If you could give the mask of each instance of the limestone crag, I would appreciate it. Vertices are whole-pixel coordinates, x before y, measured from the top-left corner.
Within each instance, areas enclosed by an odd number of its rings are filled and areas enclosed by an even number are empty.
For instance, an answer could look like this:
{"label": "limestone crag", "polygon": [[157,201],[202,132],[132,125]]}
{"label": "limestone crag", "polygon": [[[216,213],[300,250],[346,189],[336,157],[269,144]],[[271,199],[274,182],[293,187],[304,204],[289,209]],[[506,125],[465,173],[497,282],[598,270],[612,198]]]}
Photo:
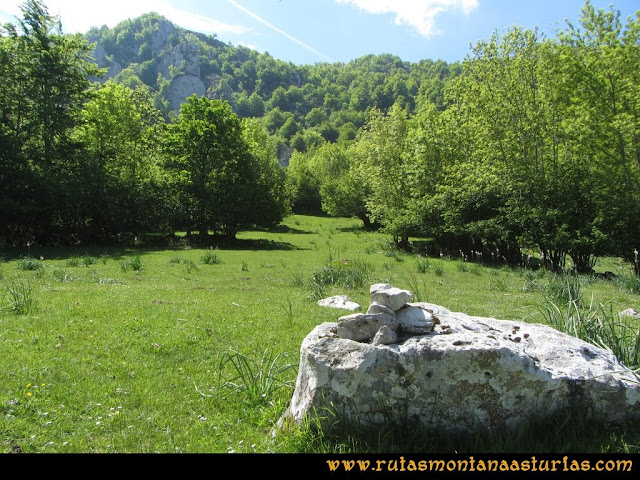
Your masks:
{"label": "limestone crag", "polygon": [[[527,420],[539,420],[567,409],[578,409],[588,417],[606,423],[619,424],[640,418],[640,380],[637,375],[619,362],[611,352],[542,325],[469,316],[427,303],[409,303],[411,295],[387,285],[375,285],[371,290],[373,302],[368,312],[340,318],[337,323],[326,323],[315,328],[302,343],[298,378],[291,403],[279,423],[281,427],[288,422],[301,423],[305,416],[317,412],[322,415],[325,408],[365,424],[378,424],[393,418],[399,421],[416,422],[428,428],[466,434],[489,428],[514,430]],[[406,303],[398,307],[401,297]]]}

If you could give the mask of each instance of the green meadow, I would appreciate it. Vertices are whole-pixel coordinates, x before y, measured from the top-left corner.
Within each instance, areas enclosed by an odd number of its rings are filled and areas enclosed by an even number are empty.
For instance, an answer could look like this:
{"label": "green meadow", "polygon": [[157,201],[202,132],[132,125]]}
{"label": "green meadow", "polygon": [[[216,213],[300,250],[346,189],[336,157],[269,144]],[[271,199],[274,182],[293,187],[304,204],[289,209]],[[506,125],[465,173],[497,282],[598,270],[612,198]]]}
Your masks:
{"label": "green meadow", "polygon": [[[202,248],[183,240],[170,247],[40,248],[34,246],[3,251],[0,266],[0,450],[44,453],[87,452],[213,452],[218,453],[428,451],[509,451],[535,449],[541,451],[637,451],[640,438],[632,425],[625,429],[598,431],[579,419],[556,419],[554,431],[535,429],[515,439],[481,434],[474,440],[459,443],[415,433],[403,436],[395,426],[382,427],[377,433],[361,432],[346,424],[334,434],[315,430],[312,422],[295,431],[273,437],[270,432],[291,398],[296,378],[299,347],[304,337],[317,325],[348,313],[317,306],[317,299],[344,293],[367,309],[370,284],[382,282],[413,291],[416,299],[474,315],[537,322],[566,323],[580,312],[584,319],[613,320],[621,310],[638,307],[640,286],[629,265],[613,259],[600,259],[595,271],[615,273],[615,280],[592,277],[559,278],[549,272],[465,262],[457,258],[431,258],[415,253],[402,253],[389,246],[389,236],[364,231],[357,220],[291,215],[276,230],[241,232],[232,247]],[[638,353],[637,334],[623,348],[631,363]],[[638,330],[637,323],[619,326],[618,339]]]}

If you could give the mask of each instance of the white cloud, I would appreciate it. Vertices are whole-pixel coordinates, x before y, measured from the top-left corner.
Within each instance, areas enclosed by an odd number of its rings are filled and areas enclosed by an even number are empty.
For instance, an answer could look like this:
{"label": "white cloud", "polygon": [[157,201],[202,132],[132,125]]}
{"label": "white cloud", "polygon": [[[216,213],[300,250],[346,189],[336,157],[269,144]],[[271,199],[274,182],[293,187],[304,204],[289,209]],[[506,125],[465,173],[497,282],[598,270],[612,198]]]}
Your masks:
{"label": "white cloud", "polygon": [[395,14],[395,23],[398,25],[407,25],[415,29],[419,33],[424,36],[430,36],[439,33],[435,26],[435,19],[438,14],[448,11],[459,11],[467,15],[469,14],[479,6],[478,0],[336,0],[337,3],[342,3],[351,4],[361,9],[373,14]]}
{"label": "white cloud", "polygon": [[[84,33],[92,27],[99,27],[103,25],[113,27],[127,18],[133,18],[152,11],[164,16],[181,27],[203,33],[214,33],[219,34],[230,33],[239,34],[246,33],[249,29],[243,26],[226,24],[215,19],[185,11],[175,7],[167,0],[109,0],[105,2],[96,2],[84,0],[45,0],[50,14],[59,16],[65,33]],[[3,15],[8,20],[22,16],[19,8],[25,0],[3,0],[3,5],[0,9],[0,19]]]}

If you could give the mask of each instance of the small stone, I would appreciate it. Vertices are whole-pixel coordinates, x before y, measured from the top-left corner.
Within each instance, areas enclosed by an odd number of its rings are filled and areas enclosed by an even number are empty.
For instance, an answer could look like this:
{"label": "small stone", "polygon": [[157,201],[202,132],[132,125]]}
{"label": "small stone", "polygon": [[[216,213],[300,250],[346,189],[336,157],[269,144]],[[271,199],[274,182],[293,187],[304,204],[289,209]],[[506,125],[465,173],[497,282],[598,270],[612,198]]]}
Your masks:
{"label": "small stone", "polygon": [[371,300],[373,304],[375,302],[386,306],[395,312],[399,310],[413,299],[413,294],[408,291],[393,287],[387,284],[376,284],[370,287]]}
{"label": "small stone", "polygon": [[371,345],[389,345],[397,343],[398,339],[398,334],[386,326],[382,326],[378,331],[374,337]]}
{"label": "small stone", "polygon": [[640,318],[640,312],[634,309],[630,308],[628,309],[623,311],[618,314],[621,317],[627,316],[636,318]]}
{"label": "small stone", "polygon": [[388,307],[382,304],[376,302],[372,302],[367,311],[367,314],[371,314],[384,313],[391,315],[395,315],[395,312]]}
{"label": "small stone", "polygon": [[332,308],[337,309],[342,309],[351,311],[355,311],[361,308],[361,307],[358,303],[350,301],[347,295],[341,295],[328,298],[318,301],[318,305],[322,307]]}
{"label": "small stone", "polygon": [[353,340],[359,342],[367,342],[374,337],[381,327],[386,326],[392,330],[397,330],[398,326],[398,322],[395,316],[382,313],[380,314],[355,314],[343,317],[338,320],[337,329],[338,338]]}
{"label": "small stone", "polygon": [[416,307],[407,306],[397,311],[397,316],[399,324],[399,330],[407,334],[415,336],[421,335],[425,335],[433,331],[435,323],[433,315],[426,310]]}

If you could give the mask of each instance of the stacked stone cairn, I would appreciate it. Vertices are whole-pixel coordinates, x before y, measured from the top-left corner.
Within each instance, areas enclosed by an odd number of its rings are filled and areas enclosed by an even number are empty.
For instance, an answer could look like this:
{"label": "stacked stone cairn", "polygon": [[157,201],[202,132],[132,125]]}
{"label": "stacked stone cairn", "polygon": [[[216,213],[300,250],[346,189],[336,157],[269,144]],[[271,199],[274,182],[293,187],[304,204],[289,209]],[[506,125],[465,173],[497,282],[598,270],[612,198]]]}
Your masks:
{"label": "stacked stone cairn", "polygon": [[433,331],[434,326],[440,322],[434,315],[419,304],[410,304],[413,297],[411,292],[393,287],[387,284],[376,284],[370,287],[371,303],[366,314],[360,313],[342,317],[338,320],[337,325],[332,331],[337,337],[375,345],[386,345],[395,344],[407,338],[419,335],[425,335]]}

